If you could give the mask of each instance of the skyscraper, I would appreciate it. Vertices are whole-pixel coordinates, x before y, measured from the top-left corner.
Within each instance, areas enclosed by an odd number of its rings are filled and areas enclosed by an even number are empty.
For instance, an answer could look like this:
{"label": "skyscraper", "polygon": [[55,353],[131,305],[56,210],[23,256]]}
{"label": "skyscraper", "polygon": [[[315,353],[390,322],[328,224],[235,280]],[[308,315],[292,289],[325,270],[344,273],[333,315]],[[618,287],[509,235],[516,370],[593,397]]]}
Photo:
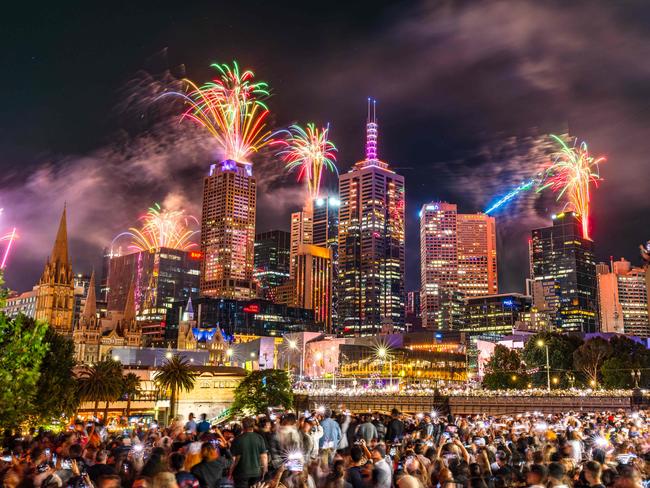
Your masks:
{"label": "skyscraper", "polygon": [[494,218],[483,214],[458,214],[456,205],[444,202],[431,202],[423,206],[420,213],[421,269],[421,305],[423,326],[427,328],[453,328],[459,325],[459,320],[463,308],[462,299],[467,297],[491,295],[498,293],[497,272],[496,227]]}
{"label": "skyscraper", "polygon": [[200,288],[202,296],[247,299],[255,296],[253,281],[256,202],[256,181],[252,174],[252,164],[225,160],[211,165],[209,174],[204,180],[201,232],[201,251],[203,258],[201,272]]}
{"label": "skyscraper", "polygon": [[[112,312],[124,310],[128,300],[133,299],[138,322],[149,344],[163,340],[167,310],[174,302],[198,295],[201,253],[197,251],[187,251],[163,247],[149,251],[143,251],[114,257],[109,261],[108,286],[108,309]],[[129,295],[133,289],[133,298]]]}
{"label": "skyscraper", "polygon": [[314,311],[314,322],[324,328],[326,332],[331,332],[332,271],[332,250],[325,247],[306,244],[299,245],[297,256],[295,284],[298,307]]}
{"label": "skyscraper", "polygon": [[270,288],[278,286],[286,282],[290,276],[290,233],[282,230],[273,230],[256,234],[254,247],[255,251],[255,267],[254,276],[257,281],[260,288],[260,296],[266,298]]}
{"label": "skyscraper", "polygon": [[49,258],[38,284],[35,312],[35,320],[46,322],[58,332],[67,335],[72,333],[74,306],[74,278],[68,254],[66,211],[64,207],[52,252]]}
{"label": "skyscraper", "polygon": [[[332,252],[332,278],[334,282],[338,276],[338,237],[340,201],[337,196],[330,195],[313,200],[313,245],[329,248]],[[338,311],[338,287],[333,285],[331,295],[331,325],[336,328],[339,328]]]}
{"label": "skyscraper", "polygon": [[612,269],[605,263],[597,264],[598,298],[600,317],[600,328],[602,332],[612,332],[628,334],[646,338],[650,336],[649,298],[646,285],[645,270],[641,268],[632,267],[630,262],[622,259],[612,263]]}
{"label": "skyscraper", "polygon": [[302,210],[291,214],[290,239],[290,274],[291,278],[295,278],[295,271],[297,260],[297,255],[299,247],[304,244],[313,244],[313,214],[310,202],[304,206]]}
{"label": "skyscraper", "polygon": [[498,293],[497,268],[496,232],[495,218],[484,214],[457,214],[457,241],[458,263],[458,284],[459,290],[464,297],[491,295]]}
{"label": "skyscraper", "polygon": [[[532,230],[532,252],[534,280],[541,284],[543,298],[552,323],[558,328],[564,331],[596,332],[597,304],[596,275],[593,240],[582,238],[581,220],[572,212],[564,212],[553,217],[553,226]],[[539,301],[536,294],[535,300]]]}
{"label": "skyscraper", "polygon": [[424,328],[450,328],[450,321],[452,296],[458,289],[458,260],[457,237],[457,205],[444,202],[432,202],[423,206],[420,212],[420,242],[421,264],[421,312],[422,324]]}
{"label": "skyscraper", "polygon": [[369,101],[366,129],[366,158],[356,163],[350,171],[339,176],[339,217],[338,260],[339,270],[338,309],[339,321],[344,333],[362,335],[375,334],[381,331],[404,330],[404,291],[405,245],[404,217],[405,197],[404,178],[390,169],[388,164],[378,159],[377,148],[378,129],[374,102]]}

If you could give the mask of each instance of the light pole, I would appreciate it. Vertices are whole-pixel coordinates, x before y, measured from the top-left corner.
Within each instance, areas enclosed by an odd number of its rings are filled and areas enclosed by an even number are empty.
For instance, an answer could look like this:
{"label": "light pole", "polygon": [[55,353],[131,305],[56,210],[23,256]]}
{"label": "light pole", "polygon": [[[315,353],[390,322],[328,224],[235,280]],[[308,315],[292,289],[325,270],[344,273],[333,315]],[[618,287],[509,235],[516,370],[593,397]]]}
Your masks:
{"label": "light pole", "polygon": [[383,362],[387,358],[388,358],[389,364],[390,386],[392,390],[393,383],[392,370],[392,358],[388,350],[388,348],[384,347],[380,347],[377,351],[377,355]]}
{"label": "light pole", "polygon": [[[288,342],[288,347],[293,350],[300,350],[300,348],[298,345],[297,341],[292,339],[288,339],[287,344]],[[299,379],[300,383],[302,381],[303,371],[303,366],[304,358],[301,350],[301,357],[299,367]]]}
{"label": "light pole", "polygon": [[547,382],[547,390],[549,394],[551,390],[550,369],[549,356],[549,352],[548,345],[541,339],[537,341],[537,345],[540,347],[544,347],[545,349],[546,362]]}

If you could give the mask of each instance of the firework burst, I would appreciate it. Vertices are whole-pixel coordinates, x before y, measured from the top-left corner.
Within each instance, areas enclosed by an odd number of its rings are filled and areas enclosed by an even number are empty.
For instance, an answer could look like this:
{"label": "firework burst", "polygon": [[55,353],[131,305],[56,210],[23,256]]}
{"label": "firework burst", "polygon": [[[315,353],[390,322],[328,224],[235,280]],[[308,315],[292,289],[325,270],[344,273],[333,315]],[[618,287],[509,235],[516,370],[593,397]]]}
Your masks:
{"label": "firework burst", "polygon": [[136,252],[141,251],[150,251],[165,247],[184,251],[188,251],[198,246],[191,240],[199,232],[188,228],[193,224],[198,225],[198,220],[194,216],[185,215],[183,211],[163,209],[157,202],[153,207],[149,208],[147,213],[139,218],[142,223],[141,228],[132,228],[118,235],[113,239],[113,243],[124,238],[129,239],[129,249]]}
{"label": "firework burst", "polygon": [[589,233],[590,211],[590,184],[597,186],[601,178],[599,174],[599,163],[604,162],[604,157],[596,158],[590,155],[586,142],[578,143],[576,138],[572,147],[559,137],[555,135],[550,135],[560,146],[560,150],[556,154],[553,161],[545,170],[543,179],[538,189],[538,192],[548,188],[557,193],[557,201],[566,196],[565,210],[572,210],[580,215],[583,238],[590,239]]}
{"label": "firework burst", "polygon": [[188,119],[207,129],[223,150],[226,158],[241,162],[248,162],[249,157],[271,141],[271,132],[266,129],[266,120],[270,112],[264,102],[270,95],[266,82],[254,81],[254,73],[250,70],[241,71],[237,62],[233,61],[232,65],[215,63],[210,66],[219,72],[216,78],[200,87],[187,78],[183,80],[188,87],[187,93],[170,92],[161,96],[176,96],[183,99],[187,106],[180,120]]}
{"label": "firework burst", "polygon": [[293,125],[287,130],[281,131],[288,136],[284,139],[278,140],[277,145],[281,146],[279,154],[286,163],[286,169],[290,171],[298,168],[298,180],[306,180],[309,195],[313,199],[318,198],[324,169],[337,173],[337,169],[335,164],[337,148],[329,139],[329,125],[321,129],[316,128],[314,123],[308,123],[305,129],[297,125]]}

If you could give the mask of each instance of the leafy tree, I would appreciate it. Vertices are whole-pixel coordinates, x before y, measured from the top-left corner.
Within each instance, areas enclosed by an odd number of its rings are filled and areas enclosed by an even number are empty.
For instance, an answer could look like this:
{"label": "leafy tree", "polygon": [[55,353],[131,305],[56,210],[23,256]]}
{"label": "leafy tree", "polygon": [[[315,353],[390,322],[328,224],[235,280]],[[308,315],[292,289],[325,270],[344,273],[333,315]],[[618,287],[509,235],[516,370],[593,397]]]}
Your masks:
{"label": "leafy tree", "polygon": [[72,340],[59,334],[52,328],[48,327],[45,334],[45,339],[48,349],[42,361],[40,369],[40,375],[36,388],[36,393],[30,415],[36,421],[44,421],[60,417],[62,413],[71,416],[77,409],[79,402],[77,391],[77,383],[73,374],[73,369],[76,363],[74,356],[74,344]]}
{"label": "leafy tree", "polygon": [[263,370],[250,372],[238,386],[235,391],[234,395],[235,397],[232,408],[233,412],[237,413],[256,414],[267,413],[269,407],[281,407],[287,409],[291,408],[293,404],[293,395],[289,378],[287,371],[278,369],[267,369]]}
{"label": "leafy tree", "polygon": [[486,372],[483,379],[483,386],[488,389],[496,389],[525,388],[528,382],[528,378],[523,367],[521,357],[518,351],[514,349],[510,349],[505,346],[497,344],[492,355],[485,366]]}
{"label": "leafy tree", "polygon": [[131,410],[131,404],[132,398],[138,394],[140,390],[140,378],[134,373],[128,373],[122,377],[122,397],[127,399],[126,416],[130,416]]}
{"label": "leafy tree", "polygon": [[603,363],[601,369],[603,384],[606,388],[629,388],[635,385],[630,372],[636,370],[641,370],[641,377],[640,386],[643,388],[650,386],[650,374],[647,369],[650,369],[650,352],[641,344],[624,336],[615,336],[610,340],[610,344],[614,352],[612,356]]}
{"label": "leafy tree", "polygon": [[22,314],[10,321],[4,314],[0,314],[0,427],[14,427],[32,408],[41,371],[41,365],[47,350],[47,345],[45,337],[48,326],[44,323],[31,321]]}
{"label": "leafy tree", "polygon": [[170,419],[175,418],[177,410],[178,393],[184,390],[189,391],[194,387],[196,374],[192,370],[188,360],[178,355],[174,355],[160,367],[154,376],[154,380],[160,387],[171,391],[170,406]]}
{"label": "leafy tree", "polygon": [[601,367],[605,360],[611,356],[612,352],[612,347],[608,341],[599,337],[596,337],[585,342],[573,352],[573,363],[575,370],[581,372],[585,377],[587,384],[600,383],[599,376]]}
{"label": "leafy tree", "polygon": [[103,421],[107,422],[109,402],[117,400],[120,396],[122,391],[122,367],[120,363],[111,359],[107,359],[91,366],[85,366],[78,375],[78,389],[80,398],[85,401],[94,402],[93,415],[97,415],[99,402],[105,402]]}
{"label": "leafy tree", "polygon": [[542,332],[530,338],[527,342],[522,353],[522,357],[527,369],[538,367],[539,371],[531,375],[531,382],[536,386],[541,386],[545,387],[547,383],[546,368],[546,356],[545,347],[538,344],[540,340],[548,347],[549,355],[549,360],[551,375],[557,376],[560,380],[559,386],[564,387],[568,386],[568,378],[565,372],[573,370],[573,354],[576,349],[581,346],[582,340],[576,336],[551,332]]}

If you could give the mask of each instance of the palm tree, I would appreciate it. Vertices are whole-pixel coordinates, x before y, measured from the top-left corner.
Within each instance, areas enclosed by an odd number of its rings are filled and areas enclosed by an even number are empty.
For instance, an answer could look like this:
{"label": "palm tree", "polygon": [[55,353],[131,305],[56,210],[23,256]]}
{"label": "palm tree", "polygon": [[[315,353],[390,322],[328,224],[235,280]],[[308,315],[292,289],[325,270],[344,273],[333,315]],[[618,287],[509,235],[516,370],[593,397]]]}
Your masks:
{"label": "palm tree", "polygon": [[138,394],[140,390],[140,378],[134,373],[128,373],[122,377],[122,396],[127,398],[127,402],[126,411],[126,416],[129,417],[131,410],[131,402],[132,398]]}
{"label": "palm tree", "polygon": [[163,364],[154,376],[154,379],[159,386],[166,390],[171,390],[170,407],[170,420],[176,416],[178,392],[185,390],[188,391],[192,389],[195,383],[195,379],[196,373],[192,371],[188,360],[178,355],[173,355],[170,359]]}
{"label": "palm tree", "polygon": [[91,366],[85,366],[80,372],[78,378],[78,386],[80,398],[85,401],[90,401],[94,402],[93,416],[97,416],[98,405],[100,401],[106,402],[104,412],[104,422],[107,422],[108,405],[110,401],[114,401],[120,396],[122,389],[122,368],[121,363],[108,359]]}

